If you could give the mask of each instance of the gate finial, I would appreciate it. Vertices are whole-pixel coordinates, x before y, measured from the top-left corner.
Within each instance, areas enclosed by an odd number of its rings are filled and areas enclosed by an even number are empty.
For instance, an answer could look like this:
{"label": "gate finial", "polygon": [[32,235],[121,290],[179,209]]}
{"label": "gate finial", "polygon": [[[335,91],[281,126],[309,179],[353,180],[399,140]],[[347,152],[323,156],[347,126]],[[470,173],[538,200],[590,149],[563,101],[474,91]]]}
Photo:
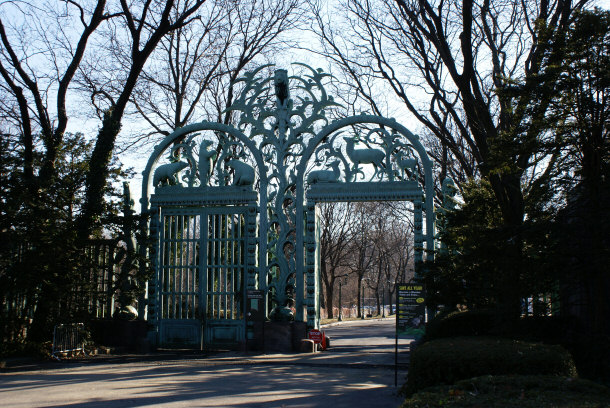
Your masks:
{"label": "gate finial", "polygon": [[285,108],[286,102],[290,96],[289,91],[288,74],[286,69],[276,69],[274,79],[275,89],[275,93],[278,100],[278,105]]}

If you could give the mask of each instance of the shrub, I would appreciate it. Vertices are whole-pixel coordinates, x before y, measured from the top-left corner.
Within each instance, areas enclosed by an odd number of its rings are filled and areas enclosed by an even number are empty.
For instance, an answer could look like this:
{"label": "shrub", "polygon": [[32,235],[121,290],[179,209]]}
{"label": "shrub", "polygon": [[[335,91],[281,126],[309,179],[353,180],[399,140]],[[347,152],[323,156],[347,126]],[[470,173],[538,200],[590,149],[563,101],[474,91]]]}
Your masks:
{"label": "shrub", "polygon": [[44,359],[49,358],[52,345],[50,342],[39,343],[35,342],[23,342],[16,341],[12,342],[8,342],[0,343],[0,359],[19,357],[27,357],[37,359]]}
{"label": "shrub", "polygon": [[412,352],[407,382],[402,390],[407,396],[427,387],[438,385],[452,384],[460,380],[486,375],[502,375],[519,374],[550,375],[571,377],[576,375],[576,370],[570,354],[560,346],[530,343],[507,339],[488,337],[459,337],[455,338],[434,340],[423,344]]}
{"label": "shrub", "polygon": [[590,379],[604,384],[610,386],[610,336],[580,336],[573,342],[566,345],[572,354],[580,377]]}
{"label": "shrub", "polygon": [[423,342],[440,338],[464,336],[476,336],[497,335],[529,341],[542,341],[546,343],[558,344],[564,341],[565,334],[570,323],[568,319],[558,316],[528,317],[522,318],[510,326],[498,325],[493,311],[482,308],[481,310],[456,311],[449,313],[441,313],[433,318],[426,326],[426,334]]}
{"label": "shrub", "polygon": [[494,324],[494,315],[492,311],[486,310],[470,310],[466,311],[456,311],[449,313],[441,313],[433,318],[426,326],[426,333],[423,340],[424,342],[440,338],[463,336],[475,336],[486,335],[490,333]]}
{"label": "shrub", "polygon": [[453,385],[432,387],[417,393],[403,403],[402,408],[431,408],[440,407],[453,408],[484,407],[507,408],[601,408],[610,406],[610,390],[591,381],[564,377],[542,376],[484,376],[460,381]]}

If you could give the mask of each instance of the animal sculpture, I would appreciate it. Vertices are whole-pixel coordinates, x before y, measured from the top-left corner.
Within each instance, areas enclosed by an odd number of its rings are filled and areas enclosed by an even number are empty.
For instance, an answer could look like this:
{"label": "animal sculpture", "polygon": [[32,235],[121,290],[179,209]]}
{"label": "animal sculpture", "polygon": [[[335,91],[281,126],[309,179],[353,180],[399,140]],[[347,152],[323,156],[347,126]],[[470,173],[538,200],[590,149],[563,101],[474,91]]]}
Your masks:
{"label": "animal sculpture", "polygon": [[213,145],[213,142],[208,140],[203,140],[200,145],[199,154],[199,160],[198,165],[199,175],[201,186],[205,186],[207,185],[213,169],[213,161],[216,156],[216,150],[209,150],[209,147]]}
{"label": "animal sculpture", "polygon": [[249,186],[253,185],[254,181],[254,177],[255,173],[253,168],[247,164],[242,162],[238,160],[233,159],[226,162],[226,166],[232,167],[234,171],[233,182],[233,186]]}
{"label": "animal sculpture", "polygon": [[346,142],[346,152],[348,156],[353,163],[362,164],[372,164],[374,165],[376,172],[378,167],[382,167],[382,164],[385,157],[385,152],[379,149],[373,149],[369,148],[365,149],[354,149],[355,143],[354,138],[343,138]]}
{"label": "animal sculpture", "polygon": [[289,99],[289,87],[287,70],[283,69],[279,69],[275,71],[274,79],[275,93],[277,98],[279,102],[279,105],[284,106],[286,100]]}
{"label": "animal sculpture", "polygon": [[339,161],[335,161],[329,164],[332,170],[317,170],[311,171],[308,175],[307,180],[308,184],[324,183],[328,183],[337,182],[340,176]]}
{"label": "animal sculpture", "polygon": [[157,187],[160,183],[163,185],[173,185],[178,184],[178,173],[189,165],[187,162],[178,161],[176,162],[170,163],[159,166],[155,171],[153,177],[153,186]]}
{"label": "animal sculpture", "polygon": [[405,156],[405,154],[401,152],[397,159],[397,164],[399,168],[403,171],[403,174],[406,174],[409,179],[415,179],[415,172],[418,161],[417,158]]}

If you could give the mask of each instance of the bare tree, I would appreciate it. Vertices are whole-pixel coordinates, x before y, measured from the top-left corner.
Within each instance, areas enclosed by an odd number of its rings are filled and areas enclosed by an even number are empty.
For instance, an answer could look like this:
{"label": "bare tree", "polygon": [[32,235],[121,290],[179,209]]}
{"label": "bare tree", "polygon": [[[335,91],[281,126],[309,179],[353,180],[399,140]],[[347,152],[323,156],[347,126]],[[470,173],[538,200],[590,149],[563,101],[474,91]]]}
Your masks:
{"label": "bare tree", "polygon": [[386,204],[390,210],[391,216],[388,220],[390,226],[387,233],[389,237],[388,259],[387,262],[392,266],[388,270],[390,273],[386,275],[386,279],[392,283],[388,285],[388,292],[390,299],[393,299],[397,283],[406,282],[413,278],[414,274],[414,229],[412,216],[413,212],[411,204],[407,202],[387,202]]}
{"label": "bare tree", "polygon": [[356,276],[358,285],[358,300],[357,304],[358,308],[358,317],[362,317],[362,308],[361,297],[363,281],[370,282],[370,268],[374,265],[375,257],[375,248],[372,241],[371,215],[374,208],[373,203],[353,203],[352,210],[352,220],[353,234],[350,243],[348,266],[348,270]]}
{"label": "bare tree", "polygon": [[383,203],[370,203],[372,217],[370,220],[372,243],[375,249],[374,254],[374,261],[373,266],[375,270],[372,274],[369,274],[368,287],[374,291],[376,302],[377,314],[380,314],[380,296],[384,287],[384,277],[386,270],[389,266],[388,259],[388,250],[389,242],[387,234],[389,228],[387,208]]}
{"label": "bare tree", "polygon": [[[520,231],[525,215],[525,205],[528,195],[536,195],[539,188],[551,177],[559,152],[553,148],[553,135],[544,124],[556,86],[563,54],[563,44],[574,10],[582,9],[589,1],[522,1],[492,0],[451,2],[414,0],[355,0],[340,3],[346,14],[343,25],[333,29],[317,7],[319,26],[316,30],[326,46],[324,53],[333,59],[356,85],[365,77],[381,80],[405,107],[447,149],[439,154],[442,169],[452,160],[459,164],[459,172],[467,177],[480,176],[489,181],[506,229],[512,231],[507,250],[514,252],[514,265],[507,265],[503,278],[507,289],[500,300],[507,313],[514,316],[520,310],[513,284],[521,269],[520,261],[522,239]],[[366,92],[366,87],[358,86],[363,99],[374,102],[374,95]],[[353,36],[332,35],[348,29]],[[333,10],[332,21],[336,27],[338,10]]]}
{"label": "bare tree", "polygon": [[324,299],[329,318],[333,317],[333,303],[336,297],[335,286],[338,280],[347,277],[347,286],[351,282],[358,285],[357,294],[354,299],[361,310],[362,284],[372,291],[376,299],[378,312],[385,293],[391,299],[395,291],[396,282],[407,280],[409,275],[409,267],[412,275],[413,267],[413,230],[410,218],[412,214],[403,209],[408,205],[390,202],[371,202],[367,203],[329,203],[321,205],[321,228],[320,241],[322,265],[321,272]]}
{"label": "bare tree", "polygon": [[351,210],[354,204],[348,203],[325,203],[320,205],[321,213],[320,221],[321,225],[320,240],[321,276],[324,287],[324,292],[325,306],[328,312],[328,318],[333,318],[333,306],[334,292],[336,281],[342,277],[347,275],[345,272],[348,259],[352,236],[352,229]]}
{"label": "bare tree", "polygon": [[[110,212],[105,197],[115,173],[112,153],[130,95],[148,58],[165,35],[194,21],[198,9],[206,0],[181,1],[180,14],[170,14],[177,1],[108,2],[104,0],[86,1],[65,0],[58,2],[4,2],[0,4],[0,92],[4,97],[0,105],[0,115],[8,120],[2,130],[10,133],[5,140],[10,139],[11,159],[19,157],[21,173],[10,175],[11,190],[0,198],[5,202],[10,202],[12,219],[5,217],[7,208],[2,211],[2,237],[15,238],[28,251],[27,262],[15,262],[1,272],[10,289],[26,296],[34,315],[27,334],[44,340],[53,318],[70,318],[63,313],[67,293],[74,289],[74,280],[82,278],[82,251],[92,233],[99,232],[100,217]],[[96,69],[116,75],[114,88],[102,88],[91,99],[103,94],[108,103],[103,107],[103,119],[97,137],[92,138],[93,150],[80,134],[72,135],[67,132],[69,119],[84,109],[69,103],[75,92],[75,77],[82,75],[83,61],[91,55],[99,60]],[[99,42],[115,43],[117,38],[128,38],[131,51],[129,60],[116,60],[110,55],[105,57]],[[11,248],[3,247],[3,258],[10,255]],[[102,27],[108,30],[113,36],[102,36]]]}
{"label": "bare tree", "polygon": [[388,294],[391,300],[397,282],[407,279],[407,269],[409,265],[413,268],[413,247],[412,242],[413,230],[410,217],[406,217],[396,209],[404,207],[404,203],[380,202],[369,204],[373,210],[370,223],[372,242],[375,248],[374,255],[374,273],[370,275],[368,285],[375,295],[378,313],[380,313],[381,305],[386,303]]}
{"label": "bare tree", "polygon": [[98,133],[91,159],[86,188],[86,199],[78,228],[82,237],[88,236],[97,218],[103,212],[103,193],[108,173],[108,166],[121,126],[122,119],[138,80],[149,58],[165,36],[201,18],[196,14],[206,0],[167,0],[163,2],[153,2],[149,0],[138,4],[128,5],[126,1],[122,0],[116,11],[120,18],[113,20],[110,29],[113,34],[110,38],[111,49],[115,51],[125,38],[130,50],[129,58],[120,60],[123,66],[118,77],[105,86],[96,89],[92,95],[103,95],[108,106],[103,111],[102,125]]}
{"label": "bare tree", "polygon": [[[3,4],[4,8],[19,14],[19,25],[5,27],[4,18],[0,19],[0,38],[2,42],[0,65],[0,74],[4,81],[2,86],[14,103],[5,106],[19,129],[20,142],[23,147],[24,178],[33,192],[52,179],[58,150],[63,140],[68,122],[67,96],[77,72],[90,86],[91,100],[98,110],[102,122],[90,161],[86,185],[86,198],[80,217],[79,228],[82,238],[88,237],[97,219],[103,211],[103,197],[108,175],[108,168],[124,114],[144,66],[163,38],[174,31],[185,27],[199,18],[196,13],[206,0],[169,0],[162,2],[145,1],[129,4],[125,1],[109,4],[104,0],[99,0],[91,5],[70,0],[58,4],[40,5],[23,2]],[[39,172],[35,172],[33,163],[38,135],[44,148],[42,164]],[[88,57],[97,64],[83,64],[90,41],[103,26],[103,37],[96,37],[95,51]],[[106,80],[95,83],[91,78],[92,72],[98,72]],[[119,44],[128,44],[129,52],[121,56]],[[107,43],[106,53],[99,42]]]}
{"label": "bare tree", "polygon": [[[179,28],[162,39],[156,52],[152,55],[149,63],[145,68],[131,98],[132,105],[141,118],[145,120],[151,130],[138,138],[145,138],[152,134],[166,135],[175,129],[184,125],[193,118],[197,105],[205,101],[204,93],[208,90],[215,77],[220,75],[219,68],[233,37],[227,22],[229,4],[221,2],[210,2],[202,11],[204,16],[192,24]],[[180,12],[175,7],[173,13]]]}
{"label": "bare tree", "polygon": [[[106,0],[98,0],[91,8],[70,0],[60,4],[40,5],[26,2],[2,4],[0,19],[0,74],[3,80],[1,85],[6,97],[2,103],[3,116],[7,118],[17,133],[22,150],[24,182],[32,192],[48,185],[54,174],[55,164],[68,122],[67,103],[68,91],[87,48],[90,38],[103,22],[114,16],[106,10]],[[40,170],[35,172],[34,153],[42,155]],[[14,15],[17,24],[7,24],[5,15]],[[48,26],[51,20],[56,20],[56,25]],[[36,149],[40,144],[44,150]]]}
{"label": "bare tree", "polygon": [[[226,109],[232,104],[235,93],[234,82],[253,63],[263,64],[277,59],[282,50],[292,45],[287,34],[300,24],[304,16],[296,0],[239,0],[228,2],[210,2],[201,8],[201,17],[193,23],[177,29],[162,39],[143,71],[140,79],[131,96],[134,118],[144,119],[145,126],[134,129],[134,135],[124,135],[122,140],[124,149],[141,142],[158,140],[154,135],[165,135],[191,122],[206,120],[230,123],[232,114]],[[93,73],[85,78],[83,85],[89,88],[98,88],[106,82],[104,77]],[[116,50],[123,60],[128,60],[131,52],[124,44],[118,44]],[[182,11],[176,5],[171,13],[178,14]]]}

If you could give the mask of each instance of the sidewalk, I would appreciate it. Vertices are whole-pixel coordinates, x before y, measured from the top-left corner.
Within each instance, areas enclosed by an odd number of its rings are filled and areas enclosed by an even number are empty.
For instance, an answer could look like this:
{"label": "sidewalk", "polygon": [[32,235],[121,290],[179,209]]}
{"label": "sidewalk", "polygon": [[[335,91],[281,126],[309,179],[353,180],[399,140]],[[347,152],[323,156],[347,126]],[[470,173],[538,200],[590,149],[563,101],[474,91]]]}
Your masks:
{"label": "sidewalk", "polygon": [[352,327],[367,326],[374,322],[385,322],[396,319],[392,317],[360,320],[353,320],[329,323],[321,326],[321,330],[327,332],[331,338],[331,346],[329,350],[313,353],[273,353],[232,351],[216,352],[218,351],[207,352],[195,350],[164,350],[143,354],[126,353],[116,354],[102,354],[64,359],[60,361],[50,360],[46,361],[29,358],[6,359],[4,367],[0,367],[0,372],[27,371],[36,369],[94,364],[120,364],[144,362],[190,361],[202,366],[235,365],[286,365],[319,366],[323,367],[342,366],[354,368],[394,368],[393,345],[375,347],[375,345],[367,347],[360,341],[355,342],[362,347],[355,348],[350,342],[347,346],[333,338],[332,328],[346,326]]}
{"label": "sidewalk", "polygon": [[[170,408],[201,407],[313,408],[331,405],[335,408],[351,408],[360,406],[385,408],[399,406],[403,399],[397,395],[396,378],[399,386],[404,382],[407,367],[400,365],[396,376],[394,369],[394,340],[393,321],[364,321],[327,325],[322,328],[332,337],[330,350],[316,353],[275,354],[228,352],[207,353],[189,350],[164,351],[148,354],[101,355],[70,360],[42,362],[19,360],[10,361],[7,368],[0,370],[0,392],[3,406],[17,408],[36,406],[104,408],[110,406],[115,408],[164,406]],[[408,339],[402,345],[402,353],[408,350]]]}
{"label": "sidewalk", "polygon": [[39,360],[27,358],[6,359],[4,367],[0,368],[0,373],[8,373],[16,371],[28,371],[42,369],[65,368],[71,366],[78,366],[100,364],[123,364],[149,362],[187,361],[203,366],[236,365],[292,365],[330,367],[335,366],[348,366],[352,368],[392,368],[394,363],[386,362],[377,363],[368,361],[366,352],[335,352],[331,346],[330,350],[313,353],[279,353],[267,354],[260,352],[244,352],[232,351],[207,353],[190,351],[161,351],[144,354],[114,354],[87,356],[64,359],[60,361],[50,360]]}
{"label": "sidewalk", "polygon": [[321,324],[321,330],[328,327],[333,327],[338,325],[349,324],[364,324],[375,321],[396,321],[395,315],[390,317],[378,317],[362,319],[359,318],[355,319],[336,321],[329,323],[325,324]]}

